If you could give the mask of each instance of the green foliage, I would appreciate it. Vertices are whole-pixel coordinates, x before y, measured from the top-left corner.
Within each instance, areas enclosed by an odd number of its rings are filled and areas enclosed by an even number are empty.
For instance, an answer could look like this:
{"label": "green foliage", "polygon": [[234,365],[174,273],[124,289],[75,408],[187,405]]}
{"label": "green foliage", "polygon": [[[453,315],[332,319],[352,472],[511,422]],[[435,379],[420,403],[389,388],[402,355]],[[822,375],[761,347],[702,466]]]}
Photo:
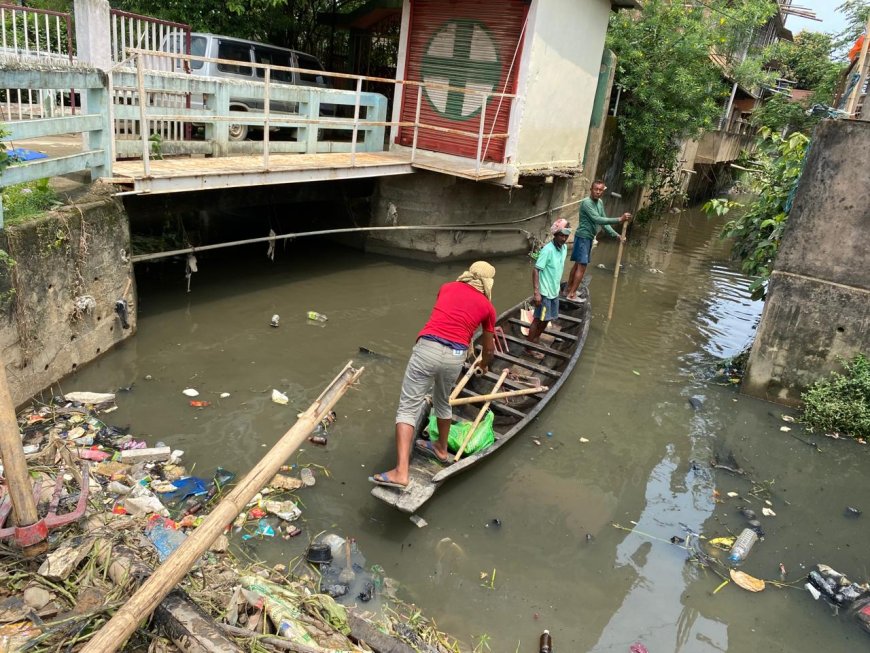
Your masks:
{"label": "green foliage", "polygon": [[[7,147],[6,143],[4,141],[0,140],[0,175],[8,167],[11,162],[8,152],[6,151]],[[0,139],[3,139],[11,133],[6,129],[4,125],[0,124]]]}
{"label": "green foliage", "polygon": [[[702,5],[662,0],[646,0],[641,11],[612,14],[607,44],[618,55],[617,82],[624,88],[618,116],[618,127],[624,138],[625,158],[623,171],[627,188],[648,185],[664,197],[673,186],[668,178],[677,170],[677,157],[684,140],[696,138],[704,131],[716,128],[731,86],[727,75],[751,87],[766,78],[757,62],[743,60],[757,28],[763,25],[777,8],[768,0],[711,0]],[[724,70],[710,59],[714,51],[724,63]]]}
{"label": "green foliage", "polygon": [[845,49],[847,51],[864,31],[867,22],[870,17],[870,0],[846,0],[837,6],[837,11],[844,14],[846,21],[846,27],[840,32],[834,35],[834,43],[836,47]]}
{"label": "green foliage", "polygon": [[765,127],[772,131],[789,133],[794,131],[809,134],[814,126],[821,120],[820,116],[807,115],[806,111],[814,101],[795,102],[782,95],[776,95],[766,100],[758,109],[753,112],[751,120],[756,127]]}
{"label": "green foliage", "polygon": [[[754,299],[764,298],[768,278],[786,225],[792,197],[800,178],[809,140],[805,135],[797,132],[786,138],[763,128],[754,163],[758,166],[748,179],[749,187],[757,196],[742,214],[727,223],[723,230],[723,237],[734,239],[732,255],[742,262],[742,269],[746,274],[758,277],[750,287]],[[731,210],[743,206],[736,202],[723,200],[711,200],[702,207],[709,214],[724,215]]]}
{"label": "green foliage", "polygon": [[849,362],[844,362],[844,374],[832,373],[829,378],[819,380],[801,396],[805,406],[802,420],[812,428],[825,432],[848,435],[858,438],[870,437],[870,361],[864,354],[859,354]]}
{"label": "green foliage", "polygon": [[22,222],[51,208],[57,201],[57,196],[54,190],[49,186],[49,179],[46,178],[2,188],[2,198],[4,214],[4,225],[11,225]]}

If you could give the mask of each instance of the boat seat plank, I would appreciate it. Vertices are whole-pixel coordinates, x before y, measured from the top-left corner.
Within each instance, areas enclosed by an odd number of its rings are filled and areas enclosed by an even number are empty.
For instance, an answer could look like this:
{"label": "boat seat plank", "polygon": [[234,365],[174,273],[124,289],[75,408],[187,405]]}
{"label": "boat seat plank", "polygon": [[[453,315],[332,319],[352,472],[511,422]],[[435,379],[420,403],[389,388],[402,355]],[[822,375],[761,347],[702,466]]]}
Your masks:
{"label": "boat seat plank", "polygon": [[517,357],[497,352],[493,354],[495,358],[509,362],[536,373],[550,376],[558,379],[562,374],[561,372]]}
{"label": "boat seat plank", "polygon": [[525,339],[504,333],[504,338],[509,342],[522,345],[525,347],[551,355],[565,359],[570,359],[571,355],[568,353],[548,347],[539,343],[532,343]]}
{"label": "boat seat plank", "polygon": [[579,324],[584,322],[583,318],[578,318],[560,313],[556,320],[563,320],[570,323],[574,323]]}
{"label": "boat seat plank", "polygon": [[[572,335],[559,331],[549,329],[545,329],[544,334],[549,335],[557,339],[562,339],[574,341],[578,340],[577,336]],[[532,325],[528,322],[524,321],[517,318],[509,318],[507,322],[527,328]]]}

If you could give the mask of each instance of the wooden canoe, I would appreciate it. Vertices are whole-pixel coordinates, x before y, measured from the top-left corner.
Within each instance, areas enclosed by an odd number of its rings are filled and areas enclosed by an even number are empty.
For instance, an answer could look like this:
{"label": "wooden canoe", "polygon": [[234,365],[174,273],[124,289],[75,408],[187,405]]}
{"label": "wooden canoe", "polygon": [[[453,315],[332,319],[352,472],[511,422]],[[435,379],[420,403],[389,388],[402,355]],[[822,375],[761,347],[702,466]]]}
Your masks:
{"label": "wooden canoe", "polygon": [[[578,361],[589,330],[590,314],[587,288],[580,290],[580,301],[574,302],[560,297],[560,317],[550,324],[537,345],[528,345],[520,330],[529,324],[521,318],[521,310],[530,304],[531,297],[499,315],[497,323],[504,333],[502,344],[507,344],[508,352],[497,350],[487,375],[472,377],[458,397],[469,397],[491,393],[505,367],[511,370],[501,390],[515,390],[537,385],[549,387],[546,392],[493,401],[491,407],[494,417],[495,442],[486,449],[463,458],[451,464],[441,464],[419,453],[412,447],[409,485],[404,489],[376,486],[372,489],[372,495],[406,513],[415,513],[445,481],[488,458],[515,436],[540,413],[553,396],[558,392]],[[473,421],[481,407],[481,403],[454,406],[454,421]],[[421,409],[417,419],[416,438],[426,438],[430,408],[428,401]],[[524,353],[526,346],[545,355],[544,360],[538,360]],[[465,374],[469,361],[458,378]]]}

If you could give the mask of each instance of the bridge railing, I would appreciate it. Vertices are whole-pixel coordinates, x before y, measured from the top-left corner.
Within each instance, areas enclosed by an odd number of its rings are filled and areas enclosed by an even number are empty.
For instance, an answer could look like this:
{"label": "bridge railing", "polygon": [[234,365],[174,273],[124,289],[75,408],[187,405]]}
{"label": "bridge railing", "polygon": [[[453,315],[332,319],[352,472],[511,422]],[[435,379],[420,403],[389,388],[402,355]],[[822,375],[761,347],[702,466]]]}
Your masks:
{"label": "bridge railing", "polygon": [[[149,70],[148,61],[158,57],[239,66],[239,61],[132,48],[127,52],[135,58],[135,71],[129,67],[116,67],[113,77],[115,89],[133,90],[147,102],[114,107],[116,118],[139,120],[140,124],[161,120],[180,120],[205,125],[205,142],[160,142],[160,155],[194,152],[216,156],[262,153],[264,167],[268,167],[270,152],[316,153],[321,152],[350,152],[353,167],[357,152],[383,151],[386,147],[385,127],[401,127],[414,130],[410,156],[412,163],[416,159],[418,134],[427,130],[475,139],[477,146],[475,165],[478,173],[490,141],[508,138],[508,133],[485,133],[486,109],[489,102],[518,98],[515,94],[471,90],[442,84],[391,79],[248,62],[243,65],[257,70],[262,82],[156,72]],[[480,97],[482,108],[476,130],[464,130],[423,123],[420,118],[424,89],[428,92],[451,92]],[[416,95],[415,121],[389,121],[386,117],[386,98],[380,94],[363,92],[362,87],[366,81],[404,86]],[[349,91],[272,82],[277,73],[314,74],[333,79],[350,80],[356,89]],[[149,160],[156,148],[153,139],[149,142],[150,129],[140,130],[139,146],[116,139],[117,156],[141,156],[148,176]],[[154,93],[191,93],[193,108],[174,110],[153,105]],[[229,141],[230,124],[240,124],[262,128],[264,142]],[[277,128],[295,129],[296,139],[289,141],[272,141],[270,131]],[[255,110],[242,112],[230,110],[233,98],[246,98]],[[334,139],[335,133],[349,135],[349,139]],[[333,115],[324,115],[324,107]]]}
{"label": "bridge railing", "polygon": [[[4,125],[8,133],[2,139],[6,144],[39,137],[81,133],[85,135],[81,152],[48,158],[13,163],[0,174],[0,188],[39,179],[88,170],[94,179],[111,175],[111,132],[106,74],[100,71],[79,68],[59,67],[46,64],[38,67],[32,62],[13,64],[7,62],[0,69],[0,88],[23,88],[41,92],[72,86],[84,96],[87,113],[80,112],[75,115],[56,116],[8,122]],[[2,205],[0,205],[0,228],[2,228]]]}
{"label": "bridge railing", "polygon": [[[0,58],[4,62],[20,63],[29,62],[35,65],[72,63],[74,56],[72,41],[72,19],[70,14],[61,12],[0,3]],[[0,86],[0,111],[5,122],[72,114],[76,113],[76,96],[70,86],[60,86],[55,89]]]}

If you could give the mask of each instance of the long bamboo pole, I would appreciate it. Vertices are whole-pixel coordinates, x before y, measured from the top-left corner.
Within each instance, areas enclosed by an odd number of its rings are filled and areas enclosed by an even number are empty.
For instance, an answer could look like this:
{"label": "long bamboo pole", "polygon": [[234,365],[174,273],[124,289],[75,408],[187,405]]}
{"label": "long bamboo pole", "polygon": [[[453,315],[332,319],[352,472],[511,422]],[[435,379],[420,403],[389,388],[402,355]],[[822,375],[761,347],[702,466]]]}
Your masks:
{"label": "long bamboo pole", "polygon": [[[17,526],[28,526],[37,522],[38,518],[37,510],[20,435],[14,407],[9,390],[4,362],[0,358],[0,455],[3,463],[6,488],[11,500],[14,518]],[[42,544],[24,548],[25,555],[32,556],[44,551],[48,545]]]}
{"label": "long bamboo pole", "polygon": [[845,109],[851,118],[856,110],[866,78],[867,73],[865,63],[867,59],[868,51],[868,45],[870,45],[870,18],[865,28],[864,38],[860,52],[859,58],[855,69],[859,75],[858,83],[854,86],[850,95]]}
{"label": "long bamboo pole", "polygon": [[[487,401],[481,408],[477,416],[471,426],[461,446],[454,457],[454,462],[458,461],[461,457],[466,447],[470,441],[478,425],[489,408],[491,402]],[[493,387],[493,393],[497,392],[504,382],[509,372],[509,368],[505,368],[502,372],[498,380]]]}
{"label": "long bamboo pole", "polygon": [[625,220],[622,225],[621,236],[615,268],[610,301],[607,320],[610,321],[612,317],[615,300],[616,291],[622,256],[624,247],[624,243],[627,231],[628,224],[628,220]]}
{"label": "long bamboo pole", "polygon": [[147,618],[170,591],[187,573],[195,562],[243,509],[249,500],[274,476],[281,464],[302,444],[313,429],[361,375],[364,368],[354,369],[350,361],[345,367],[306,411],[298,415],[298,420],[244,478],[215,508],[201,524],[134,594],[87,644],[80,653],[103,653],[116,651],[121,648],[143,619]]}
{"label": "long bamboo pole", "polygon": [[549,386],[541,386],[530,388],[520,389],[462,398],[451,399],[449,402],[451,406],[462,405],[484,402],[539,393],[549,391]]}

